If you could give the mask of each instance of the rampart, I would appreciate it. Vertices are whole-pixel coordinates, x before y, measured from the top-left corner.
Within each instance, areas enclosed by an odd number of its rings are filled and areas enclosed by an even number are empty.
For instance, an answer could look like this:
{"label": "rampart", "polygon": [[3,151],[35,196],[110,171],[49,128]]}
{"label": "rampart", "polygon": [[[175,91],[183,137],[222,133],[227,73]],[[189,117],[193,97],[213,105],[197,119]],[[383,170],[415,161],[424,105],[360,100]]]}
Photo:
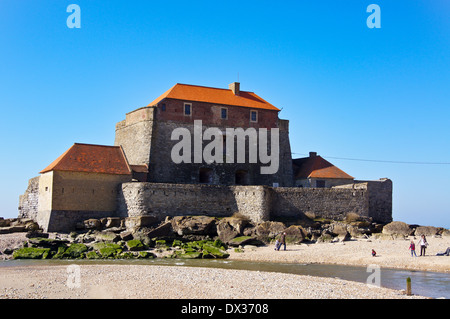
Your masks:
{"label": "rampart", "polygon": [[127,217],[151,215],[163,220],[168,216],[197,215],[204,215],[218,217],[226,217],[238,212],[256,223],[269,220],[301,218],[305,215],[338,220],[344,219],[348,213],[355,213],[362,217],[371,218],[376,222],[387,223],[392,221],[392,182],[387,179],[376,181],[358,181],[352,184],[331,188],[313,188],[254,186],[237,186],[215,185],[130,182],[118,185],[116,211],[66,210],[48,210],[38,211],[39,185],[39,178],[30,179],[28,190],[20,197],[19,217],[27,217],[35,220],[48,231],[70,231],[75,227],[76,223],[89,218],[118,217]]}
{"label": "rampart", "polygon": [[167,216],[188,215],[204,215],[220,217],[230,216],[237,211],[254,222],[284,218],[293,218],[300,217],[307,213],[312,214],[317,218],[328,218],[338,220],[344,219],[348,213],[354,213],[366,218],[371,218],[375,221],[385,223],[392,221],[392,183],[389,179],[370,182],[357,182],[346,187],[326,188],[302,188],[258,186],[234,186],[186,184],[136,183],[124,183],[119,191],[118,204],[119,215],[128,216],[152,215],[162,220]]}

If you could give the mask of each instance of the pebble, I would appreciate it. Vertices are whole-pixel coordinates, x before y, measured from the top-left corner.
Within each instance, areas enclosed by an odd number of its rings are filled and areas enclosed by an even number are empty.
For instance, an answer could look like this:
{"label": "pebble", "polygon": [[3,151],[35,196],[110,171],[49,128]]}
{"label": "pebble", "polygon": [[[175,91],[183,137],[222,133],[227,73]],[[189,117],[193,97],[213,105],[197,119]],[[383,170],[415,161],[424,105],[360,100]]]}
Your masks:
{"label": "pebble", "polygon": [[[423,298],[419,296],[408,296],[400,294],[395,290],[384,288],[371,288],[364,284],[332,278],[325,278],[271,272],[191,267],[144,265],[81,265],[81,283],[79,288],[68,288],[65,283],[67,274],[65,266],[6,267],[2,269],[4,275],[0,281],[0,298],[71,298],[75,299],[100,298],[117,298],[121,299],[134,298],[157,299],[199,298],[230,299],[301,298],[312,299],[346,299],[350,298],[367,299],[398,299]],[[48,278],[52,278],[53,284],[47,285]]]}

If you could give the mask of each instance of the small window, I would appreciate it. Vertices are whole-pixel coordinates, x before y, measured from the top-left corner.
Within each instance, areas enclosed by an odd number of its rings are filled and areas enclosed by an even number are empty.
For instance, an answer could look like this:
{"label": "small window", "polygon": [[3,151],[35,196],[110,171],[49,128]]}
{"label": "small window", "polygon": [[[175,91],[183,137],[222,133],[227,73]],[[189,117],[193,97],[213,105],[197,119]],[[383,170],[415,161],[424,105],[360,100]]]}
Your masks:
{"label": "small window", "polygon": [[192,104],[190,103],[185,103],[184,106],[184,115],[189,116],[191,116],[192,112]]}
{"label": "small window", "polygon": [[164,102],[161,106],[161,110],[164,111],[166,111],[166,105]]}
{"label": "small window", "polygon": [[228,119],[228,114],[227,110],[228,112],[227,108],[221,108],[221,119]]}
{"label": "small window", "polygon": [[325,188],[325,180],[316,180],[316,187],[319,188]]}
{"label": "small window", "polygon": [[258,120],[258,116],[256,115],[258,115],[257,111],[250,111],[250,122],[257,122]]}
{"label": "small window", "polygon": [[199,182],[201,183],[208,184],[212,184],[213,180],[213,170],[208,168],[200,168],[199,173]]}
{"label": "small window", "polygon": [[248,171],[244,170],[237,170],[235,173],[235,184],[238,185],[249,185],[249,175]]}

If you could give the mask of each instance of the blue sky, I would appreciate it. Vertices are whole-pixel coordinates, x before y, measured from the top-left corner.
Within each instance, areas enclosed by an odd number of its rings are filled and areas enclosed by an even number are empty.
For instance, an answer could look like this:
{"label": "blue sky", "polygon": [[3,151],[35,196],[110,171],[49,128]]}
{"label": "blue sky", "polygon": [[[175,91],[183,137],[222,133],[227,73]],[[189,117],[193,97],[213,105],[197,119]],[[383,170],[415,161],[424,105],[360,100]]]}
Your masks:
{"label": "blue sky", "polygon": [[[0,216],[17,217],[18,196],[27,188],[27,182],[75,142],[113,145],[115,123],[123,119],[126,113],[149,103],[176,83],[183,83],[225,88],[239,77],[242,90],[253,91],[282,110],[279,117],[289,119],[292,150],[298,158],[314,150],[357,179],[391,178],[394,184],[393,218],[407,223],[450,227],[450,32],[450,2],[445,0],[387,1],[378,0],[330,1],[182,1],[2,0],[0,4],[0,105],[2,113],[0,132],[2,179],[0,186]],[[381,8],[381,29],[371,29],[366,26],[367,6],[373,2]],[[81,10],[81,29],[69,29],[66,24],[68,4],[78,4]],[[442,162],[447,164],[410,164],[345,160],[330,157],[408,162]]]}

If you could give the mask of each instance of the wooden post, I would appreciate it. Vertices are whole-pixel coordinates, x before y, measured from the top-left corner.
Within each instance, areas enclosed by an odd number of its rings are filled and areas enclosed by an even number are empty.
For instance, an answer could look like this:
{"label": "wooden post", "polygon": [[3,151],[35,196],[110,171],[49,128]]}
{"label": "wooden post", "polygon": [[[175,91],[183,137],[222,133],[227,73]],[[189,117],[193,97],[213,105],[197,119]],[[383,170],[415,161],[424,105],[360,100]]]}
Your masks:
{"label": "wooden post", "polygon": [[407,285],[406,292],[407,295],[410,296],[412,295],[411,286],[411,279],[409,276],[406,280]]}

